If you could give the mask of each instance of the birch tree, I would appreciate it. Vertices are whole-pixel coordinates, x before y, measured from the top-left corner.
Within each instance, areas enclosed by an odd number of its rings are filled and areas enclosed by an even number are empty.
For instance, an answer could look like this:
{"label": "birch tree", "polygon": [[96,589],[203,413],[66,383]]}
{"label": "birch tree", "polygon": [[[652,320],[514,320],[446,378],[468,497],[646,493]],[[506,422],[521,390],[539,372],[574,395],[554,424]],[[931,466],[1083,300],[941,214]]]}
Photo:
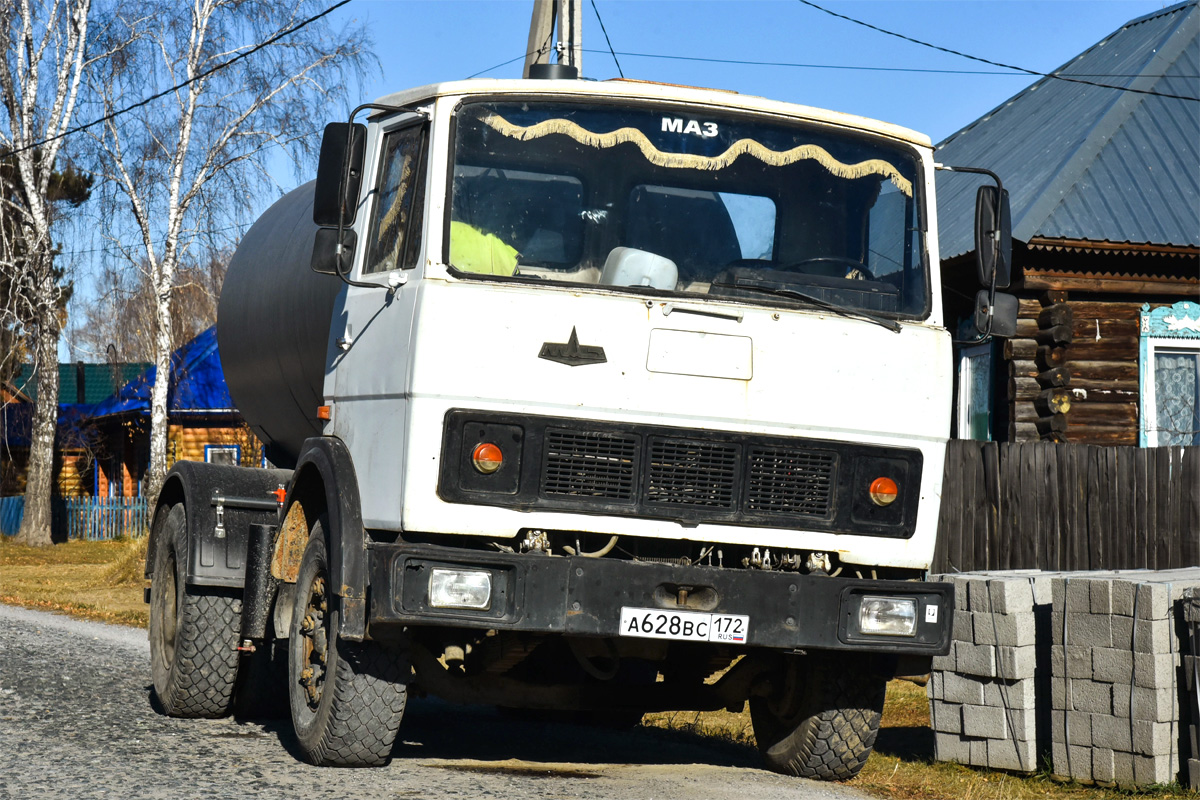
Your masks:
{"label": "birch tree", "polygon": [[65,141],[58,137],[70,128],[84,75],[90,63],[87,56],[91,0],[5,0],[0,3],[0,96],[7,117],[0,131],[0,147],[13,177],[0,198],[0,268],[7,282],[2,325],[14,346],[2,356],[11,357],[18,339],[29,348],[37,378],[37,396],[33,418],[23,521],[17,539],[31,545],[50,545],[51,499],[59,381],[57,354],[65,295],[70,290],[55,266],[52,236],[53,206],[49,198],[50,182]]}
{"label": "birch tree", "polygon": [[[335,33],[325,18],[308,22],[326,9],[311,0],[192,0],[186,3],[122,3],[113,13],[135,44],[128,59],[111,62],[111,70],[95,76],[91,90],[109,115],[166,87],[177,87],[164,98],[111,118],[93,136],[100,171],[109,188],[113,223],[107,234],[133,268],[143,268],[155,301],[153,337],[157,375],[151,395],[151,441],[147,496],[155,498],[165,476],[167,456],[169,367],[172,348],[171,299],[179,268],[194,241],[245,217],[269,181],[267,157],[282,150],[296,160],[308,159],[318,143],[323,120],[335,111],[333,101],[343,98],[345,77],[369,62],[365,32],[355,27]],[[338,104],[335,115],[340,117],[345,104]]]}

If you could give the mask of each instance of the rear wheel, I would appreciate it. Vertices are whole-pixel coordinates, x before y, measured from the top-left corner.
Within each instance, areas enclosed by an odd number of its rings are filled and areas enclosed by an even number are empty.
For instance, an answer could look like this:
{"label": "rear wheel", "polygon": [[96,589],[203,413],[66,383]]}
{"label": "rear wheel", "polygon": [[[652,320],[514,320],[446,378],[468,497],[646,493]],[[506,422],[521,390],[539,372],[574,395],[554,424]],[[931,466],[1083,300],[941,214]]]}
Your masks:
{"label": "rear wheel", "polygon": [[303,556],[296,588],[288,650],[288,695],[293,724],[305,759],[319,766],[377,766],[387,762],[404,713],[409,670],[402,648],[379,643],[339,641],[337,599],[332,592],[323,521],[315,524]]}
{"label": "rear wheel", "polygon": [[190,587],[185,584],[187,551],[186,514],[183,504],[176,504],[169,512],[157,544],[151,590],[150,629],[151,670],[156,695],[168,715],[192,718],[223,717],[230,712],[238,669],[237,641],[240,630],[241,602],[238,598],[200,587]]}
{"label": "rear wheel", "polygon": [[872,673],[866,659],[821,653],[801,657],[789,657],[784,664],[780,689],[770,697],[751,697],[750,709],[755,737],[768,765],[776,771],[801,777],[825,780],[848,780],[858,774],[872,751],[879,727],[886,691],[887,678]]}

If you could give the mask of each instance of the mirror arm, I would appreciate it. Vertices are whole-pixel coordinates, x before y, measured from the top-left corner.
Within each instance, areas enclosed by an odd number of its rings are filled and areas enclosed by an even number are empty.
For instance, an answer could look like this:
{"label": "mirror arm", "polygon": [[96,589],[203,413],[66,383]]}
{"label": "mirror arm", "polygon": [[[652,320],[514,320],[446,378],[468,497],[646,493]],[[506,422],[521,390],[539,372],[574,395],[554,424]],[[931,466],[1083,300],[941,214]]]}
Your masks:
{"label": "mirror arm", "polygon": [[[998,196],[1003,197],[1004,189],[1001,179],[997,173],[985,168],[944,165],[939,163],[934,165],[937,171],[981,174],[989,177],[995,182],[998,192]],[[990,233],[998,247],[1001,237],[1001,232],[999,226]],[[993,268],[991,292],[994,296],[995,290],[995,272]],[[989,324],[990,322],[990,310],[989,312]]]}
{"label": "mirror arm", "polygon": [[[348,124],[351,134],[347,137],[343,157],[343,171],[339,184],[338,197],[340,201],[347,201],[345,195],[351,167],[351,157],[354,139],[353,128],[355,116],[361,111],[368,109],[390,112],[410,112],[428,119],[428,113],[407,107],[372,103],[364,103],[353,109],[349,115]],[[345,228],[343,211],[339,210],[334,267],[337,275],[346,285],[367,288],[373,288],[394,291],[389,285],[352,280],[348,275],[352,265],[343,268],[343,240]]]}
{"label": "mirror arm", "polygon": [[[954,340],[953,344],[973,344],[985,342],[991,337],[991,333],[996,290],[996,280],[995,267],[993,267],[989,290],[989,303],[986,329],[978,340]],[[999,195],[1003,196],[1003,184],[998,174],[985,168],[953,166],[941,164],[935,164],[935,169],[940,171],[981,174],[990,177],[996,184]],[[998,245],[1000,238],[1000,229],[998,227],[990,233]]]}

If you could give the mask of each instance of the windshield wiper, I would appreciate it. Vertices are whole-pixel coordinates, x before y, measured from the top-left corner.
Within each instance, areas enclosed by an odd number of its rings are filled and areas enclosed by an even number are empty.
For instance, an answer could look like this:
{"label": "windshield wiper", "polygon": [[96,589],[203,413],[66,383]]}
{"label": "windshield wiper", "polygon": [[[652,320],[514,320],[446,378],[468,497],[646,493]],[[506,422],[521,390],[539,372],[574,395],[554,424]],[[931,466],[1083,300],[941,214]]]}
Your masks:
{"label": "windshield wiper", "polygon": [[895,333],[900,333],[903,327],[895,320],[879,317],[864,311],[847,307],[801,290],[783,287],[765,286],[736,277],[731,283],[716,283],[736,288],[754,291],[775,296],[794,298],[805,301],[813,306],[850,318],[861,319],[881,326]]}

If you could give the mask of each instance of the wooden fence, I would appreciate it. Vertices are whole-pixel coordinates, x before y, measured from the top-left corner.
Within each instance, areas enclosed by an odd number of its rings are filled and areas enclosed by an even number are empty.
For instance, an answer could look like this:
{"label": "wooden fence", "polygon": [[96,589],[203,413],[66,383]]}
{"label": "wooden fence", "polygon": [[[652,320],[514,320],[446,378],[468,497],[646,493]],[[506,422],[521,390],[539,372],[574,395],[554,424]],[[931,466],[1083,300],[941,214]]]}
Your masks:
{"label": "wooden fence", "polygon": [[1042,443],[999,443],[952,439],[947,449],[938,542],[932,572],[1037,568],[1046,570],[1163,569],[1200,565],[1200,447],[1143,448]]}
{"label": "wooden fence", "polygon": [[[135,538],[143,535],[149,528],[148,505],[144,498],[106,498],[77,497],[73,498],[55,498],[51,500],[52,536],[57,541],[68,539],[106,540],[124,537]],[[0,535],[14,535],[18,532],[24,511],[24,496],[0,498]]]}

